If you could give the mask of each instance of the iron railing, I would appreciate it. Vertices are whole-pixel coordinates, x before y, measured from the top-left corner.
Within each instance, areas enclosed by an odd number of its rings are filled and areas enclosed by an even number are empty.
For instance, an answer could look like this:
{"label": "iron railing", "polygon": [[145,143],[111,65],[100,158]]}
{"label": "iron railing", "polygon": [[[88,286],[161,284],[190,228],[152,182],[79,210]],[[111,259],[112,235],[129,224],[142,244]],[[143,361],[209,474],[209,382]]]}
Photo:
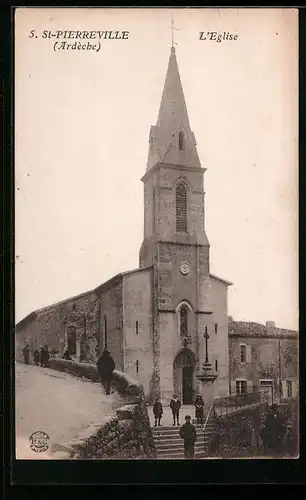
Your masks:
{"label": "iron railing", "polygon": [[203,428],[203,432],[205,432],[208,422],[211,416],[213,415],[214,411],[214,401],[213,401],[210,406],[208,411],[207,414]]}
{"label": "iron railing", "polygon": [[216,398],[214,401],[214,414],[219,415],[231,413],[238,410],[261,402],[262,401],[261,392],[249,392],[239,395],[220,398]]}

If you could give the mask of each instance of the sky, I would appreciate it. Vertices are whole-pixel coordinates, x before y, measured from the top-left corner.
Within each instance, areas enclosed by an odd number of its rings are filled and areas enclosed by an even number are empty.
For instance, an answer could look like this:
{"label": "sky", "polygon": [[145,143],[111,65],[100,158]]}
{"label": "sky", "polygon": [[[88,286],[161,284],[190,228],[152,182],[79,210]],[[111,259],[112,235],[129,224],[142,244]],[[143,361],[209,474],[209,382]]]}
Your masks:
{"label": "sky", "polygon": [[[34,310],[92,289],[118,273],[138,267],[138,255],[143,236],[143,185],[140,180],[146,169],[150,126],[156,123],[170,53],[171,39],[171,16],[173,12],[177,59],[189,116],[204,174],[206,231],[210,242],[211,272],[233,283],[229,288],[228,313],[236,320],[264,322],[271,319],[279,327],[298,328],[298,53],[297,11],[292,9],[100,9],[18,8],[15,21],[15,313],[17,322]],[[129,30],[129,38],[124,40],[104,40],[99,51],[53,50],[54,39],[41,38],[42,30]],[[199,40],[200,31],[238,34],[238,39],[229,41]],[[30,38],[30,30],[35,30],[35,36]]]}

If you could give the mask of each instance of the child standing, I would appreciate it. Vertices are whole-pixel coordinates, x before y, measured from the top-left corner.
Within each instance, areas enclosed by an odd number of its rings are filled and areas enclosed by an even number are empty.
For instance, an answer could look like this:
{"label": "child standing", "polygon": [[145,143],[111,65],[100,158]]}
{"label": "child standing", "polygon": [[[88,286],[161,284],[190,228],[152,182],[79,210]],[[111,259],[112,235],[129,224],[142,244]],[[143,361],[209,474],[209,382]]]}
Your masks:
{"label": "child standing", "polygon": [[177,425],[181,425],[179,423],[179,411],[181,406],[181,402],[180,401],[176,395],[173,395],[173,396],[170,402],[170,407],[172,411],[173,419],[173,426],[175,426],[177,421]]}

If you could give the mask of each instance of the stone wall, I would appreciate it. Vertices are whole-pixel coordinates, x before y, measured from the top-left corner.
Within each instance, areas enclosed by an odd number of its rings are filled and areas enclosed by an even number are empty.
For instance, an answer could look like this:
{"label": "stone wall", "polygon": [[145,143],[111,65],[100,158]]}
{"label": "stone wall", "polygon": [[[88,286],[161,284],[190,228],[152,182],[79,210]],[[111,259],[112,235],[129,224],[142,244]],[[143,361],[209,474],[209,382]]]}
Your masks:
{"label": "stone wall", "polygon": [[[260,431],[267,415],[270,410],[268,405],[264,404],[259,404],[254,407],[245,408],[232,414],[224,415],[216,417],[213,434],[209,444],[208,452],[210,457],[234,458],[258,456],[262,456],[263,452],[262,443],[260,436]],[[287,433],[284,439],[283,451],[283,455],[295,458],[298,454],[298,401],[290,401],[290,402],[279,405],[278,410],[284,416],[287,428]]]}
{"label": "stone wall", "polygon": [[153,369],[153,359],[152,346],[153,342],[152,333],[152,269],[133,272],[123,276],[123,303],[124,319],[123,330],[124,352],[124,372],[141,381],[144,387],[145,394],[150,397],[152,375]]}
{"label": "stone wall", "polygon": [[44,308],[33,313],[16,325],[15,334],[15,356],[16,360],[23,361],[22,350],[27,341],[31,349],[30,356],[32,360],[34,350],[46,344],[50,350],[56,350],[61,356],[66,348],[66,328],[69,326],[75,326],[76,330],[76,347],[77,351],[76,356],[79,359],[82,353],[89,363],[95,360],[101,350],[100,343],[100,299],[98,294],[93,290],[54,305]]}
{"label": "stone wall", "polygon": [[261,447],[260,432],[263,419],[263,408],[261,404],[254,408],[243,409],[232,414],[227,415],[217,416],[215,421],[214,432],[209,445],[209,456],[224,457],[244,457],[259,456]]}
{"label": "stone wall", "polygon": [[[81,431],[76,438],[64,444],[53,445],[52,452],[55,459],[139,459],[156,459],[156,454],[142,385],[128,375],[114,370],[111,385],[121,396],[124,404],[111,415],[107,416],[99,422],[92,423],[87,429]],[[94,364],[77,363],[60,359],[50,359],[49,368],[67,372],[73,375],[86,378],[95,382],[99,381],[98,371]]]}

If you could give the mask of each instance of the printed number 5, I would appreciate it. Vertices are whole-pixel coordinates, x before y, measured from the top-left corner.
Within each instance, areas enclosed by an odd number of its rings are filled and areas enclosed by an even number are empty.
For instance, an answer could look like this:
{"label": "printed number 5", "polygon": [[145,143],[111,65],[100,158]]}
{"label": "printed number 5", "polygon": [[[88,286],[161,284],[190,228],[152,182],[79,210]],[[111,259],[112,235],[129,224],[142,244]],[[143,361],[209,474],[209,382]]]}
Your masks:
{"label": "printed number 5", "polygon": [[31,30],[29,37],[29,38],[33,38],[35,35],[35,30]]}

